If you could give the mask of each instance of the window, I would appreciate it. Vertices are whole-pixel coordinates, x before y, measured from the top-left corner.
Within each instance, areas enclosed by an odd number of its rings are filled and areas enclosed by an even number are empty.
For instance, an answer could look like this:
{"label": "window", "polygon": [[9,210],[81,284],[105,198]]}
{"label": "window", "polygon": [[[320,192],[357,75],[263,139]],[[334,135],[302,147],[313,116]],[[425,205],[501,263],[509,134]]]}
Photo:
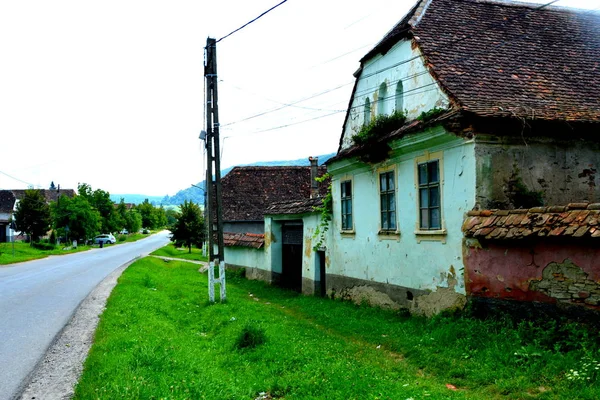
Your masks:
{"label": "window", "polygon": [[341,182],[341,226],[342,230],[348,231],[353,229],[352,208],[352,183],[350,180]]}
{"label": "window", "polygon": [[420,217],[419,228],[425,230],[437,230],[441,229],[440,187],[439,159],[418,164],[419,207],[420,211]]}
{"label": "window", "polygon": [[366,98],[364,104],[364,125],[368,125],[371,121],[371,109],[370,102],[369,98]]}
{"label": "window", "polygon": [[380,200],[381,222],[381,231],[395,231],[396,229],[395,191],[394,171],[388,171],[380,174]]}
{"label": "window", "polygon": [[403,112],[404,105],[403,104],[403,93],[404,93],[402,80],[397,83],[395,97],[395,110],[398,111]]}
{"label": "window", "polygon": [[377,111],[378,115],[384,115],[385,113],[385,103],[387,95],[387,87],[385,83],[382,83],[379,88],[379,95],[377,103]]}

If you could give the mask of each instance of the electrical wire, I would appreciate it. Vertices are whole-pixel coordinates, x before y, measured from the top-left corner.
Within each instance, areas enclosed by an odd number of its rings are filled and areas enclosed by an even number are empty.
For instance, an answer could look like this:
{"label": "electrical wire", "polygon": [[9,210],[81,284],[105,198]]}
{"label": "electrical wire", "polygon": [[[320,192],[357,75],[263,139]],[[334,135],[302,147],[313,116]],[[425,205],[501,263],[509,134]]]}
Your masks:
{"label": "electrical wire", "polygon": [[0,173],[12,179],[28,185],[32,187],[37,186],[30,183],[15,177],[8,174],[2,171],[0,171]]}
{"label": "electrical wire", "polygon": [[238,28],[226,35],[217,40],[216,43],[217,43],[230,36],[244,28],[257,20],[271,11],[288,1],[286,0],[281,1],[281,2],[260,14],[259,16],[250,21]]}
{"label": "electrical wire", "polygon": [[[285,108],[298,103],[318,97],[346,86],[357,81],[356,80],[337,86],[290,103],[280,107],[262,112],[240,120],[223,125],[224,126],[229,126],[268,114]],[[360,76],[358,79],[364,79],[373,76],[422,57],[420,56],[414,56],[368,74]],[[246,134],[252,134],[266,132],[287,127],[337,114],[339,112],[332,112],[332,113],[310,119],[253,132]],[[555,3],[561,0],[554,0],[522,13],[508,22],[510,22],[538,11]],[[409,90],[404,92],[404,95],[408,94],[411,95],[423,93],[435,89],[431,89],[421,92],[417,92],[417,90],[437,84],[433,82]],[[354,94],[354,98],[363,96],[367,94],[373,94],[378,90],[379,86],[369,89],[362,89],[359,95]],[[428,70],[398,79],[394,83],[417,76],[428,74]],[[449,61],[448,66],[470,57],[468,56],[462,56]],[[495,47],[499,47],[514,41],[515,36],[506,40],[499,42]],[[452,46],[474,36],[468,35],[452,42]],[[354,109],[364,107],[360,104],[358,105],[349,107],[348,111]],[[386,97],[384,101],[388,101],[396,97],[392,96]],[[515,37],[516,38],[527,35],[524,33]]]}

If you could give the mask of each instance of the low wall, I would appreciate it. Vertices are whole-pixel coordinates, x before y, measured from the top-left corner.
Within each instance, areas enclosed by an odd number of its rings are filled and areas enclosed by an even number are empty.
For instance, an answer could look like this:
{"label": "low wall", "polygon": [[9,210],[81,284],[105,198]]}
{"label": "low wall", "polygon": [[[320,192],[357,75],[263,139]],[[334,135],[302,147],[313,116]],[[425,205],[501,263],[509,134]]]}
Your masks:
{"label": "low wall", "polygon": [[480,241],[467,239],[464,246],[465,284],[467,295],[479,304],[489,300],[490,304],[503,300],[527,303],[535,302],[572,309],[573,306],[590,310],[600,310],[600,249],[596,243],[585,241],[577,242],[564,239],[559,242],[538,239],[534,241]]}

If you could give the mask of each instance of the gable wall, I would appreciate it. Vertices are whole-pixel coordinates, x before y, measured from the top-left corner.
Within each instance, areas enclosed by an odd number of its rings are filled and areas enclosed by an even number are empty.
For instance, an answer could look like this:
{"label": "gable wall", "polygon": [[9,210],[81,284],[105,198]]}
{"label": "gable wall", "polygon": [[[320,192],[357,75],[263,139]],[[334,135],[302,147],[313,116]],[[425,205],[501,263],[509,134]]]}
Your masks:
{"label": "gable wall", "polygon": [[386,82],[387,90],[385,105],[385,113],[390,114],[394,112],[397,81],[402,80],[404,93],[403,100],[404,106],[408,119],[415,119],[423,112],[435,107],[447,108],[449,102],[447,96],[443,93],[426,68],[420,51],[417,47],[413,48],[410,40],[402,40],[395,45],[384,55],[378,55],[364,63],[362,72],[357,81],[354,96],[345,126],[343,130],[342,149],[346,149],[352,145],[351,137],[358,132],[364,123],[364,100],[368,96],[371,104],[371,116],[372,120],[377,114],[377,103],[380,85]]}
{"label": "gable wall", "polygon": [[518,204],[517,194],[509,186],[509,182],[520,178],[525,190],[540,193],[543,201],[543,205],[565,205],[575,202],[600,202],[600,143],[583,140],[560,140],[548,138],[497,137],[493,136],[476,135],[477,177],[477,201],[482,209],[493,209],[530,208],[541,204]]}
{"label": "gable wall", "polygon": [[[367,165],[357,161],[341,161],[332,163],[328,168],[332,178],[333,205],[332,236],[329,248],[328,287],[338,293],[354,286],[385,285],[387,294],[398,306],[413,308],[419,297],[446,287],[453,293],[464,294],[461,227],[465,212],[472,209],[475,203],[475,162],[473,142],[446,133],[440,126],[423,133],[411,135],[393,143],[393,156],[385,162],[377,165]],[[418,223],[416,168],[415,160],[428,152],[432,153],[439,152],[443,158],[442,184],[442,211],[444,234],[428,236],[416,234]],[[379,233],[380,227],[379,171],[387,168],[394,168],[397,184],[396,199],[398,235],[383,235]],[[341,232],[340,182],[349,179],[353,182],[354,233]],[[414,296],[414,300],[409,300],[408,290]]]}

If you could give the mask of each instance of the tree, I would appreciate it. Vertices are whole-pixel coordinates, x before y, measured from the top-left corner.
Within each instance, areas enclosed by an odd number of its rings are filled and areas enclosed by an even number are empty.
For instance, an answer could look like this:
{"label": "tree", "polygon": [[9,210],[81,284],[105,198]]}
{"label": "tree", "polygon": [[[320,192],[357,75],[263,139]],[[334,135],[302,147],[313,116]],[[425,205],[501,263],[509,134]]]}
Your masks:
{"label": "tree", "polygon": [[110,197],[110,193],[100,189],[92,190],[91,186],[85,183],[83,183],[78,185],[78,193],[88,201],[91,206],[99,212],[101,218],[100,221],[100,229],[102,233],[116,232],[119,227],[119,221],[115,211],[114,204]]}
{"label": "tree", "polygon": [[140,213],[142,220],[142,227],[150,229],[154,229],[158,226],[156,218],[156,214],[155,207],[150,203],[148,199],[145,199],[143,203],[139,204],[137,207],[139,213]]}
{"label": "tree", "polygon": [[49,188],[49,190],[56,190],[56,187],[53,181],[52,180]]}
{"label": "tree", "polygon": [[101,214],[91,205],[86,197],[80,195],[72,198],[65,196],[61,196],[60,202],[55,203],[53,209],[55,226],[60,233],[71,238],[84,241],[92,238],[98,233],[101,226]]}
{"label": "tree", "polygon": [[18,202],[15,214],[15,222],[18,230],[27,234],[32,242],[36,241],[42,236],[46,234],[50,228],[51,224],[51,218],[50,209],[42,193],[38,190],[31,189],[25,191],[24,197]]}
{"label": "tree", "polygon": [[191,254],[192,245],[200,246],[205,238],[204,226],[204,222],[200,208],[196,203],[186,201],[181,206],[181,210],[177,217],[177,218],[171,229],[172,235],[171,240],[177,245],[185,245]]}
{"label": "tree", "polygon": [[131,209],[126,212],[125,223],[125,228],[131,233],[138,232],[142,226],[142,217],[136,209]]}

